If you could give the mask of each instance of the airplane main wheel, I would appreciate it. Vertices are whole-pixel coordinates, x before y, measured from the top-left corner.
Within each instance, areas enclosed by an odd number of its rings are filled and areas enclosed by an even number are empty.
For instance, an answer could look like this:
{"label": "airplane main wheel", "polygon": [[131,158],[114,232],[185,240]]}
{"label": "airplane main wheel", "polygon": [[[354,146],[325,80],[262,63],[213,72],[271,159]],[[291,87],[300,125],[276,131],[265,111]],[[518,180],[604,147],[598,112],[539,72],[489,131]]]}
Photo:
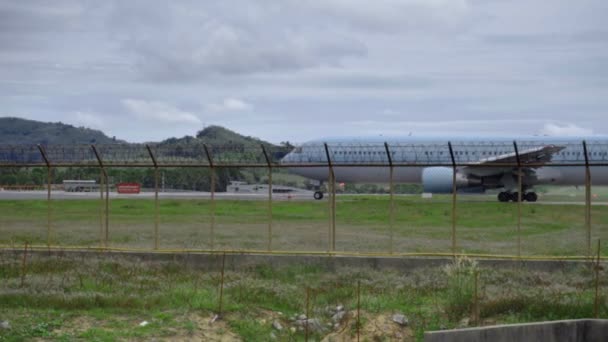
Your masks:
{"label": "airplane main wheel", "polygon": [[538,198],[537,194],[534,192],[527,192],[524,197],[526,201],[531,202],[536,202]]}
{"label": "airplane main wheel", "polygon": [[510,199],[510,194],[506,192],[500,192],[498,195],[498,200],[501,202],[508,202]]}
{"label": "airplane main wheel", "polygon": [[321,200],[323,197],[323,192],[319,191],[316,191],[313,196],[315,200]]}
{"label": "airplane main wheel", "polygon": [[[519,194],[518,192],[515,192],[511,193],[511,200],[514,202],[518,202],[519,200]],[[524,200],[524,198],[522,195],[522,200]]]}

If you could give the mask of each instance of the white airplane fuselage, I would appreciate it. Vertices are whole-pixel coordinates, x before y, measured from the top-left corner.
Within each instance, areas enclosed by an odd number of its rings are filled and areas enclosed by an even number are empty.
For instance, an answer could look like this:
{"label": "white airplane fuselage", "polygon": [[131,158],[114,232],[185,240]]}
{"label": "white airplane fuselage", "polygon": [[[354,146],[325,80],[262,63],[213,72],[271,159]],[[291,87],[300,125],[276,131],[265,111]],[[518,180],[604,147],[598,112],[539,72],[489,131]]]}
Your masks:
{"label": "white airplane fuselage", "polygon": [[[333,168],[336,181],[350,183],[388,183],[390,179],[389,154],[393,166],[393,183],[426,183],[439,181],[446,177],[432,178],[435,171],[440,173],[447,169],[451,172],[452,156],[457,165],[457,174],[460,180],[459,189],[477,188],[481,191],[493,188],[504,188],[510,191],[515,188],[517,165],[508,166],[477,168],[471,165],[511,160],[517,155],[515,148],[533,160],[546,161],[542,167],[536,163],[522,179],[526,188],[541,184],[570,185],[585,185],[586,163],[583,141],[586,142],[588,163],[593,185],[608,185],[608,159],[608,137],[567,137],[487,138],[461,137],[447,138],[423,137],[379,138],[339,138],[316,140],[303,144],[284,157],[281,163],[285,165],[294,164],[289,170],[294,173],[305,177],[323,182],[329,179],[330,166],[320,166],[328,163],[328,155]],[[555,149],[549,154],[538,150],[544,147]]]}

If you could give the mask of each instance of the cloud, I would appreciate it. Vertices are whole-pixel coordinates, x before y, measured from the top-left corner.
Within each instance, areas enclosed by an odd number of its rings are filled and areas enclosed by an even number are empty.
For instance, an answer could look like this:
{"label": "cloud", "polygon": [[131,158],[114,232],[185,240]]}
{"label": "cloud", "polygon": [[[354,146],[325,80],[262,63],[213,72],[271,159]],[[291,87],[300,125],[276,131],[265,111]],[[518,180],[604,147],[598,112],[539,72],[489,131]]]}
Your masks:
{"label": "cloud", "polygon": [[105,1],[57,0],[50,7],[47,0],[0,1],[0,101],[4,111],[29,118],[95,126],[101,124],[114,135],[132,141],[148,141],[195,133],[201,122],[217,124],[274,141],[307,139],[344,133],[350,135],[428,133],[453,134],[527,135],[565,131],[570,121],[597,134],[608,134],[608,106],[607,29],[605,17],[608,1],[534,0],[435,0],[339,0],[223,1],[109,0]]}
{"label": "cloud", "polygon": [[553,136],[589,136],[594,134],[592,129],[584,128],[570,123],[566,124],[546,123],[540,131],[539,133],[542,135]]}
{"label": "cloud", "polygon": [[371,2],[364,0],[318,0],[310,2],[312,8],[319,9],[317,15],[329,14],[334,19],[347,25],[352,29],[360,30],[377,33],[407,33],[424,31],[431,34],[439,33],[448,31],[459,30],[464,27],[471,10],[470,0],[387,0]]}
{"label": "cloud", "polygon": [[78,111],[73,114],[73,123],[79,126],[82,126],[90,128],[98,129],[102,129],[106,128],[104,120],[100,115],[95,114],[91,112],[83,111]]}
{"label": "cloud", "polygon": [[338,65],[347,57],[366,55],[366,47],[356,37],[341,30],[322,30],[298,17],[297,6],[287,4],[253,3],[226,1],[199,6],[194,10],[184,5],[171,2],[161,5],[134,6],[131,2],[117,2],[107,25],[113,29],[113,37],[134,60],[134,66],[144,80],[161,82],[188,82],[206,80],[217,75],[243,75],[257,73],[277,72]]}
{"label": "cloud", "polygon": [[164,123],[173,124],[201,124],[202,122],[197,116],[190,112],[183,111],[166,103],[158,101],[150,101],[134,99],[125,99],[121,101],[123,106],[132,114],[139,119],[150,121],[154,121],[160,124]]}
{"label": "cloud", "polygon": [[207,105],[207,109],[214,111],[247,111],[253,109],[253,105],[249,103],[239,99],[235,98],[226,98],[220,103],[215,103]]}

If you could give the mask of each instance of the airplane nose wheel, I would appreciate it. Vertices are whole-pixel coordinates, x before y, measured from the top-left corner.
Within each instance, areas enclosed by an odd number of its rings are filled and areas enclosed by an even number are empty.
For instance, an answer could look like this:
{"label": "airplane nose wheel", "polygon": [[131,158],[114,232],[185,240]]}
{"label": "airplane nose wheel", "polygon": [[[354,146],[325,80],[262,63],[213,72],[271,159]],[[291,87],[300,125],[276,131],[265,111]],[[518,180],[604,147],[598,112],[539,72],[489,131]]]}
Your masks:
{"label": "airplane nose wheel", "polygon": [[529,192],[524,195],[524,199],[529,202],[536,202],[538,198],[537,194],[534,192]]}
{"label": "airplane nose wheel", "polygon": [[313,196],[315,200],[321,200],[323,197],[323,192],[319,191],[316,191]]}

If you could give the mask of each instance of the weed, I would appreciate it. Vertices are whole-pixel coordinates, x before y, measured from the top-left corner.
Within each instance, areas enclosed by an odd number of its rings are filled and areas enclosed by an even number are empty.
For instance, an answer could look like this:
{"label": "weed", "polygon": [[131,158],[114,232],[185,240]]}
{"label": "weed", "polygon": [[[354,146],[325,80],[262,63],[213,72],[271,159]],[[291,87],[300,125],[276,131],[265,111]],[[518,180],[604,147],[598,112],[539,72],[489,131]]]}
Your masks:
{"label": "weed", "polygon": [[452,263],[443,267],[447,277],[447,285],[445,293],[446,307],[446,312],[449,318],[454,321],[459,319],[464,315],[470,313],[474,303],[475,283],[475,278],[479,270],[477,262],[466,257],[457,257]]}

